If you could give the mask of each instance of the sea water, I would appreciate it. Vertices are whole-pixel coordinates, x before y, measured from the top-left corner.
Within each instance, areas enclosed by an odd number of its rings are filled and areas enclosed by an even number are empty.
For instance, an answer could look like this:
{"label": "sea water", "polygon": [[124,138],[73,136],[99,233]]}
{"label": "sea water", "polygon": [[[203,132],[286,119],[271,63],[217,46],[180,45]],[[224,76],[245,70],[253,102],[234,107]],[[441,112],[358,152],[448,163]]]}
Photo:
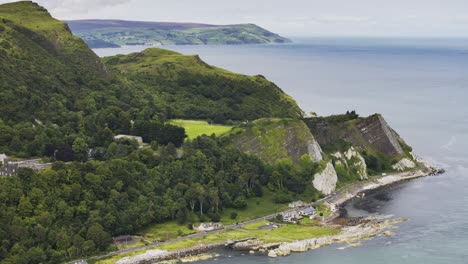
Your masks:
{"label": "sea water", "polygon": [[[313,38],[309,39],[298,39],[292,44],[270,45],[222,46],[165,46],[165,48],[187,54],[199,54],[206,62],[235,72],[252,75],[261,74],[274,82],[297,101],[306,112],[315,112],[320,115],[340,114],[352,109],[364,116],[377,112],[383,114],[388,123],[414,148],[416,154],[447,170],[443,175],[413,180],[376,193],[357,203],[352,203],[346,206],[350,215],[361,215],[371,213],[387,214],[411,219],[407,222],[399,224],[394,237],[379,237],[363,242],[361,246],[339,249],[342,245],[334,245],[282,258],[271,259],[264,255],[244,255],[238,252],[226,251],[219,257],[201,263],[291,263],[295,264],[312,263],[326,264],[331,263],[393,263],[423,264],[437,263],[468,264],[468,39],[394,39],[348,38]],[[102,56],[140,51],[147,47],[136,46],[117,49],[100,49],[94,51]]]}

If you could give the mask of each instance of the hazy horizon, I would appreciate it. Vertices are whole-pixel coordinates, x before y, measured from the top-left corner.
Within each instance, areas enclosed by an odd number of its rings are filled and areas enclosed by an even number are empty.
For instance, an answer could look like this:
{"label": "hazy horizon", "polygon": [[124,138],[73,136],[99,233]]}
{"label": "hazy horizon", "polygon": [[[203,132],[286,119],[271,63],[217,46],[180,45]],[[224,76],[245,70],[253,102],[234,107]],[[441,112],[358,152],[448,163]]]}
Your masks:
{"label": "hazy horizon", "polygon": [[[47,8],[54,17],[63,20],[90,19],[111,19],[141,21],[202,23],[209,24],[234,24],[253,23],[279,34],[291,37],[411,37],[439,38],[446,37],[464,38],[468,36],[468,4],[462,0],[414,0],[410,2],[403,0],[386,1],[366,0],[347,1],[333,0],[328,1],[310,0],[293,0],[289,1],[269,0],[256,0],[254,6],[251,0],[224,1],[208,0],[193,1],[185,0],[174,1],[160,0],[37,0],[37,2]],[[0,0],[0,3],[16,2],[9,0]]]}

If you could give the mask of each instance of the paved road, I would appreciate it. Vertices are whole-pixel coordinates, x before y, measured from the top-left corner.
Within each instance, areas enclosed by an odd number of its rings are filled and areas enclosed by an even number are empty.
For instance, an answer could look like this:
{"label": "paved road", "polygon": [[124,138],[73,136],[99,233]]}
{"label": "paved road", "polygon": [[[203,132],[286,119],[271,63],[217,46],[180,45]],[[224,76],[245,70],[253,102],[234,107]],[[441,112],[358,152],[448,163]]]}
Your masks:
{"label": "paved road", "polygon": [[[248,225],[275,218],[277,214],[285,213],[289,213],[297,210],[297,208],[291,209],[258,218],[247,221],[241,223],[229,225],[221,229],[210,231],[196,233],[181,237],[164,241],[165,242],[155,242],[142,246],[134,247],[111,252],[107,253],[107,254],[91,257],[88,259],[97,260],[122,254],[127,253],[148,249],[152,247],[163,245],[167,244],[196,238],[200,238],[208,234],[213,234],[223,232],[229,230],[238,229]],[[323,202],[325,202],[343,194],[343,193],[357,185],[360,185],[364,182],[356,182],[345,187],[330,195],[315,202],[306,204],[305,206],[315,206]],[[66,264],[72,264],[76,262],[73,261]]]}

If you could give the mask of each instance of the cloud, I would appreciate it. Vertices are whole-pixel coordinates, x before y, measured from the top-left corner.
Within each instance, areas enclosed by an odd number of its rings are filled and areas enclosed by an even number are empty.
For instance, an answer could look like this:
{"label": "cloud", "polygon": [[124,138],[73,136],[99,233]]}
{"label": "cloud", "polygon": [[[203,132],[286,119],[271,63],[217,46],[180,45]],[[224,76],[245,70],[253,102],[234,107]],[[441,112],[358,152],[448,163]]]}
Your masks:
{"label": "cloud", "polygon": [[341,15],[327,14],[325,15],[320,15],[313,18],[311,19],[314,21],[322,23],[367,23],[373,20],[369,17],[359,16],[349,16]]}

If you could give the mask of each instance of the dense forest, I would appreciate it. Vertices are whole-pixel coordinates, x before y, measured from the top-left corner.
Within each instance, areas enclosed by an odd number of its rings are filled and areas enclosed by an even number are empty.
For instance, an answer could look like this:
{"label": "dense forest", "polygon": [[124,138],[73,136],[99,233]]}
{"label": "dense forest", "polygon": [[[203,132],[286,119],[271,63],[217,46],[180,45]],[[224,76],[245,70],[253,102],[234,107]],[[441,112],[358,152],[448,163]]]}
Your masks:
{"label": "dense forest", "polygon": [[291,201],[293,193],[303,193],[308,186],[302,183],[311,181],[314,167],[311,160],[306,157],[298,164],[285,160],[273,166],[264,163],[258,159],[226,146],[221,139],[204,136],[184,144],[184,156],[177,160],[174,146],[163,147],[156,157],[151,149],[138,149],[135,145],[128,142],[113,143],[109,145],[103,161],[74,162],[70,164],[55,162],[52,168],[37,173],[27,169],[21,170],[17,178],[0,178],[0,236],[2,240],[0,246],[0,257],[3,263],[42,263],[47,262],[58,263],[63,260],[91,255],[110,248],[112,236],[132,233],[152,223],[157,223],[169,220],[176,220],[180,223],[192,223],[200,221],[219,221],[222,210],[226,208],[244,209],[247,205],[246,199],[255,196],[262,196],[262,186],[266,186],[277,193],[275,199],[279,202]]}
{"label": "dense forest", "polygon": [[[265,187],[276,191],[276,201],[287,202],[294,194],[304,192],[307,187],[303,182],[310,181],[315,167],[306,157],[299,165],[286,159],[272,166],[229,146],[223,139],[205,136],[188,141],[183,128],[172,125],[167,120],[174,117],[203,118],[220,123],[233,123],[273,116],[300,118],[303,113],[293,100],[272,83],[260,76],[252,77],[234,74],[205,64],[198,57],[184,56],[160,50],[150,50],[140,54],[106,59],[104,64],[86,45],[82,40],[72,35],[66,24],[52,18],[45,9],[30,1],[0,5],[0,151],[12,158],[39,157],[54,163],[51,168],[40,171],[22,168],[16,177],[0,177],[0,263],[57,263],[111,249],[112,236],[136,232],[147,225],[172,220],[187,224],[202,221],[217,221],[225,208],[245,208],[248,197],[261,196]],[[113,138],[119,134],[141,136],[147,145],[143,147],[134,140]],[[149,72],[137,70],[144,67],[138,57],[150,60]]]}

